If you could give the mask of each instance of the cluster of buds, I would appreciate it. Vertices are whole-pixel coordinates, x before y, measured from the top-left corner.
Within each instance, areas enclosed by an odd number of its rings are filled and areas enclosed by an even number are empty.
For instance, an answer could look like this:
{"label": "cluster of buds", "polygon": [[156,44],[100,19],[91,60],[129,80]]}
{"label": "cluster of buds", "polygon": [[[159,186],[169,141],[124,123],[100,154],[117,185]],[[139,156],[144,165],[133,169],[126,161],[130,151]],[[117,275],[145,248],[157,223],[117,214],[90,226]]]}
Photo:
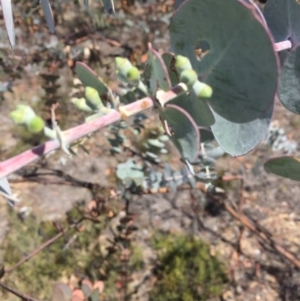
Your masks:
{"label": "cluster of buds", "polygon": [[41,132],[44,128],[45,124],[43,120],[40,116],[37,116],[33,109],[29,106],[25,105],[17,105],[17,109],[11,112],[10,116],[15,124],[21,125],[26,127],[29,132],[33,133],[37,133]]}
{"label": "cluster of buds", "polygon": [[194,92],[197,97],[202,98],[210,98],[212,95],[213,90],[210,86],[198,80],[198,77],[196,72],[192,67],[190,62],[188,58],[180,55],[176,55],[176,61],[175,66],[178,73],[179,73],[180,81],[187,85],[188,88]]}
{"label": "cluster of buds", "polygon": [[85,98],[73,98],[72,101],[73,103],[79,110],[87,112],[93,112],[105,114],[109,113],[111,109],[105,107],[101,99],[97,90],[91,87],[87,86],[86,88],[85,86]]}
{"label": "cluster of buds", "polygon": [[115,62],[116,63],[117,75],[120,80],[129,84],[133,86],[138,86],[140,81],[140,73],[138,69],[132,65],[130,61],[128,59],[120,57],[116,57]]}

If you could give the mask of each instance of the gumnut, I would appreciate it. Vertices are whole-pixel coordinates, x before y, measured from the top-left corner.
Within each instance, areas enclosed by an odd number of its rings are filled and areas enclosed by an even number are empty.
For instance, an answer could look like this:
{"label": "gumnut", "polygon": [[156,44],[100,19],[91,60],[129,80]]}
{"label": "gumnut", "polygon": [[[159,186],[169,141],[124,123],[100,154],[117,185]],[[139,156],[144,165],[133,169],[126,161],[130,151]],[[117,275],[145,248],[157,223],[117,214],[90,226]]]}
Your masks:
{"label": "gumnut", "polygon": [[130,61],[128,59],[120,57],[116,57],[115,61],[116,63],[117,75],[119,79],[129,84],[136,86],[139,84],[140,80],[140,74],[138,69],[132,65]]}
{"label": "gumnut", "polygon": [[101,99],[97,90],[91,87],[87,86],[86,88],[85,86],[85,94],[87,101],[87,105],[91,107],[94,110],[98,110],[99,108],[103,107],[103,103],[102,103]]}
{"label": "gumnut", "polygon": [[80,110],[86,112],[92,112],[94,111],[93,108],[90,107],[87,103],[85,98],[74,98],[71,100],[74,105]]}
{"label": "gumnut", "polygon": [[175,66],[179,74],[185,70],[189,70],[192,69],[191,63],[190,62],[188,58],[180,55],[177,55],[176,58]]}
{"label": "gumnut", "polygon": [[41,132],[44,128],[45,124],[42,118],[38,116],[34,116],[27,124],[26,123],[28,131],[32,133],[37,133]]}
{"label": "gumnut", "polygon": [[126,76],[129,83],[133,85],[138,85],[140,80],[140,74],[139,70],[135,67],[133,67],[129,69]]}
{"label": "gumnut", "polygon": [[180,73],[180,81],[184,83],[189,87],[192,87],[198,79],[197,73],[192,69],[186,69]]}
{"label": "gumnut", "polygon": [[15,124],[23,125],[29,123],[32,118],[36,116],[35,112],[33,110],[30,106],[24,105],[17,105],[17,109],[11,112],[10,115],[11,118]]}
{"label": "gumnut", "polygon": [[192,88],[194,92],[197,96],[197,97],[202,98],[209,98],[211,97],[213,92],[212,88],[208,85],[197,80],[192,87]]}

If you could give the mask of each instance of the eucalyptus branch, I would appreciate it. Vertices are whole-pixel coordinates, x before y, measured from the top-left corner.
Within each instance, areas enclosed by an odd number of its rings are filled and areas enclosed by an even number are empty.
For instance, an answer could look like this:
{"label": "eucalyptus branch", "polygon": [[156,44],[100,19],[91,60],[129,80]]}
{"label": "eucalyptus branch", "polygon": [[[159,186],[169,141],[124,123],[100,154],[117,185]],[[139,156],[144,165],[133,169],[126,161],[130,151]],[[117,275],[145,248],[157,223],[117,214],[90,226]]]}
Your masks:
{"label": "eucalyptus branch", "polygon": [[[121,106],[117,110],[113,110],[105,115],[94,120],[77,126],[65,131],[61,132],[65,145],[69,145],[73,142],[109,125],[153,107],[155,102],[152,97],[146,97],[136,101],[127,105]],[[30,163],[55,150],[61,147],[59,140],[51,140],[0,163],[0,179],[7,176]],[[169,91],[161,93],[159,97],[163,102],[164,104],[173,99],[182,93],[185,92],[184,85],[179,85],[174,87]]]}

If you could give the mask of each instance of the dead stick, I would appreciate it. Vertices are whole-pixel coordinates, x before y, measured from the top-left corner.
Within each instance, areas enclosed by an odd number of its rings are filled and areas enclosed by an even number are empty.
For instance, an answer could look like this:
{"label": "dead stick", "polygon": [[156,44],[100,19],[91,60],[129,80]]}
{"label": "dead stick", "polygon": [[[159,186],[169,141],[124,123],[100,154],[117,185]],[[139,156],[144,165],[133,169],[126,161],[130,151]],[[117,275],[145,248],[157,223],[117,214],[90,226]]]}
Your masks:
{"label": "dead stick", "polygon": [[24,263],[29,260],[38,253],[44,249],[49,246],[53,243],[65,233],[63,232],[61,232],[57,234],[57,235],[50,239],[39,247],[23,258],[17,263],[11,267],[6,270],[5,268],[5,273],[9,273],[11,272],[18,267]]}
{"label": "dead stick", "polygon": [[224,202],[224,206],[227,211],[235,218],[241,222],[241,223],[247,227],[265,241],[271,243],[271,244],[276,251],[291,262],[298,268],[300,268],[300,261],[291,253],[279,244],[273,239],[268,235],[267,235],[255,226],[251,220],[242,213],[240,212],[235,211],[228,203]]}
{"label": "dead stick", "polygon": [[2,282],[0,282],[0,286],[4,289],[18,297],[22,300],[27,301],[41,301],[37,299],[26,295],[24,294],[22,294],[13,289],[9,287],[5,284]]}

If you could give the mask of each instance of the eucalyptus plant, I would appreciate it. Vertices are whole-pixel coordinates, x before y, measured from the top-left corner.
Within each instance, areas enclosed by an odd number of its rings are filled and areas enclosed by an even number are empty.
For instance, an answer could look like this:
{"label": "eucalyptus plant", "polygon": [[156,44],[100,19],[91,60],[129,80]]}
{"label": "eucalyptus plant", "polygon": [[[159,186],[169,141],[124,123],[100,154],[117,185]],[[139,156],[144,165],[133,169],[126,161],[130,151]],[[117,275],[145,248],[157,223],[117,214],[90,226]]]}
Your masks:
{"label": "eucalyptus plant", "polygon": [[[205,142],[201,140],[203,129],[209,130],[219,145],[219,149],[235,157],[245,155],[256,147],[266,136],[273,114],[275,97],[277,94],[285,107],[296,114],[300,114],[300,49],[300,3],[295,0],[268,0],[263,12],[250,0],[176,0],[175,11],[170,24],[170,34],[171,46],[169,51],[160,54],[149,43],[148,58],[144,71],[139,70],[126,58],[117,57],[115,62],[117,75],[125,87],[119,95],[115,92],[92,70],[85,63],[77,62],[76,67],[77,74],[85,89],[84,97],[71,100],[77,108],[90,114],[85,123],[62,132],[53,117],[53,127],[49,129],[31,109],[20,106],[10,115],[15,123],[25,126],[32,132],[42,131],[52,140],[5,161],[0,164],[0,178],[2,179],[27,164],[56,149],[61,148],[69,155],[72,143],[103,127],[123,121],[150,108],[158,115],[165,133],[177,149],[191,174],[195,175],[194,166],[200,163],[199,158]],[[280,157],[268,161],[265,165],[266,170],[296,180],[300,179],[300,159],[292,157]],[[50,13],[44,9],[48,25],[51,31]],[[210,179],[207,162],[204,180]],[[129,161],[126,168],[131,168],[135,163]],[[113,7],[112,1],[103,1],[107,5]],[[6,17],[7,27],[12,20]],[[49,0],[43,0],[44,5]]]}

